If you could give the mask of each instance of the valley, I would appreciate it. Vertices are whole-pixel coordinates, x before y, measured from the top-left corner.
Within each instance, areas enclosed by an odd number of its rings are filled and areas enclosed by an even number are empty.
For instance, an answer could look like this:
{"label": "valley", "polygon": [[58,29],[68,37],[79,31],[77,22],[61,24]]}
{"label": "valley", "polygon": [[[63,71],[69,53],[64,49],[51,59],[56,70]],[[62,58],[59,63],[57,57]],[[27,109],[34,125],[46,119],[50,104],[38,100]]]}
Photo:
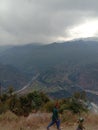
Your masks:
{"label": "valley", "polygon": [[1,70],[0,77],[0,81],[3,87],[3,90],[7,89],[10,86],[14,87],[14,89],[18,94],[22,94],[30,92],[35,90],[44,92],[46,93],[53,98],[65,98],[71,96],[76,92],[86,91],[88,97],[96,102],[97,102],[98,96],[97,98],[98,84],[98,57],[97,59],[98,53],[98,45],[97,41],[87,40],[86,41],[82,39],[82,40],[73,41],[58,43],[54,43],[46,45],[36,44],[32,44],[17,46],[10,47],[3,49],[2,48],[0,54]]}

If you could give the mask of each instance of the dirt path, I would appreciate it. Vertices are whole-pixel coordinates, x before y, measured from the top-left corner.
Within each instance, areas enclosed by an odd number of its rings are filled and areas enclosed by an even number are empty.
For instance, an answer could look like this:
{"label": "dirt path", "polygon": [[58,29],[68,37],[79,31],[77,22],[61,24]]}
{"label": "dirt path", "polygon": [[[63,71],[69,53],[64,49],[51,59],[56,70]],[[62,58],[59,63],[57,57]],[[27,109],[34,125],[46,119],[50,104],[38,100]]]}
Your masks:
{"label": "dirt path", "polygon": [[[85,130],[98,130],[98,124],[94,124],[88,123],[89,124],[85,124]],[[76,123],[74,126],[70,125],[72,126],[67,126],[63,124],[62,123],[61,130],[76,130],[77,126]],[[48,130],[46,128],[46,124],[45,126],[42,126],[39,128],[35,130]],[[49,129],[52,130],[57,130],[55,126],[53,126]]]}
{"label": "dirt path", "polygon": [[[69,126],[65,127],[61,127],[61,130],[76,130],[76,127],[74,126]],[[98,125],[94,126],[89,125],[87,128],[87,125],[85,130],[98,130]],[[38,130],[48,130],[44,127],[40,127],[39,129],[35,129]],[[50,130],[58,130],[54,127],[51,127]]]}
{"label": "dirt path", "polygon": [[[76,130],[76,128],[74,127],[69,127],[63,128],[62,126],[61,130]],[[42,128],[36,129],[39,130],[48,130],[44,127],[40,127]],[[58,130],[54,127],[51,127],[50,130]]]}

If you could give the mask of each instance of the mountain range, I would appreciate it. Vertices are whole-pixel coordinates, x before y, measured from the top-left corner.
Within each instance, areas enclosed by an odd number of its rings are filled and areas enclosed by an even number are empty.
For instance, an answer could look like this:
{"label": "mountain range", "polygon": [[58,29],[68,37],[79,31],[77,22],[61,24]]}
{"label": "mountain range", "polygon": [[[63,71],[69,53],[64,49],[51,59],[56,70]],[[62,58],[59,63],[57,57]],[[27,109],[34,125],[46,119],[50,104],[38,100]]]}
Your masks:
{"label": "mountain range", "polygon": [[[23,93],[28,92],[34,90],[38,90],[46,92],[48,94],[53,97],[63,98],[71,95],[75,92],[80,91],[87,91],[87,94],[89,98],[91,96],[95,101],[95,96],[97,101],[97,96],[92,92],[94,91],[98,91],[98,41],[94,40],[80,39],[78,40],[71,41],[59,43],[52,43],[47,45],[41,44],[30,44],[18,46],[8,46],[5,48],[0,47],[0,63],[3,69],[0,70],[1,74],[0,75],[0,80],[3,85],[4,89],[5,88],[10,85],[8,84],[6,85],[6,80],[9,84],[9,81],[11,81],[10,84],[12,84],[11,82],[16,81],[19,83],[14,82],[13,85],[15,87],[15,91],[16,90],[24,89]],[[37,75],[38,73],[38,75],[33,82],[31,82],[33,77]],[[22,88],[26,85],[26,84],[31,84],[25,89]],[[7,78],[2,74],[7,75],[13,75],[7,77]],[[2,70],[6,70],[6,72],[4,71]],[[4,69],[7,68],[8,70]],[[11,79],[8,78],[11,77]],[[14,72],[13,70],[14,67]]]}

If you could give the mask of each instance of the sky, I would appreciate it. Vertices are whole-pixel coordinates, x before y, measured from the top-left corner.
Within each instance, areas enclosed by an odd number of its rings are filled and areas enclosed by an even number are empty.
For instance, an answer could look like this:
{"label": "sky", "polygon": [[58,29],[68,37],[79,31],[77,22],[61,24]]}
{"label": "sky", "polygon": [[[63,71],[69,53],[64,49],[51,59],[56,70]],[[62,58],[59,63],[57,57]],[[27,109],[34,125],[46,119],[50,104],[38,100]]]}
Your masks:
{"label": "sky", "polygon": [[79,38],[93,37],[97,37],[98,35],[98,0],[0,0],[0,45],[16,44],[37,43],[43,43],[45,44],[54,42],[59,41],[65,41],[74,39]]}

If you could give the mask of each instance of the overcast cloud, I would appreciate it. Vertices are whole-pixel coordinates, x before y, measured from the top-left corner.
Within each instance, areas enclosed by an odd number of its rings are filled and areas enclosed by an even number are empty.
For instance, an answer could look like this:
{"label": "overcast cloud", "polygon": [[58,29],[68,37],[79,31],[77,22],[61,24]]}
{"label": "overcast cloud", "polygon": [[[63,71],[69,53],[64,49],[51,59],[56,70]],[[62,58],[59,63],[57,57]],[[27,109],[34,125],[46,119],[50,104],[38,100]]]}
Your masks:
{"label": "overcast cloud", "polygon": [[[60,40],[67,40],[75,38],[85,37],[96,36],[98,35],[98,0],[0,0],[0,44],[20,44],[29,43],[33,42],[48,43]],[[83,29],[84,26],[84,31]]]}

